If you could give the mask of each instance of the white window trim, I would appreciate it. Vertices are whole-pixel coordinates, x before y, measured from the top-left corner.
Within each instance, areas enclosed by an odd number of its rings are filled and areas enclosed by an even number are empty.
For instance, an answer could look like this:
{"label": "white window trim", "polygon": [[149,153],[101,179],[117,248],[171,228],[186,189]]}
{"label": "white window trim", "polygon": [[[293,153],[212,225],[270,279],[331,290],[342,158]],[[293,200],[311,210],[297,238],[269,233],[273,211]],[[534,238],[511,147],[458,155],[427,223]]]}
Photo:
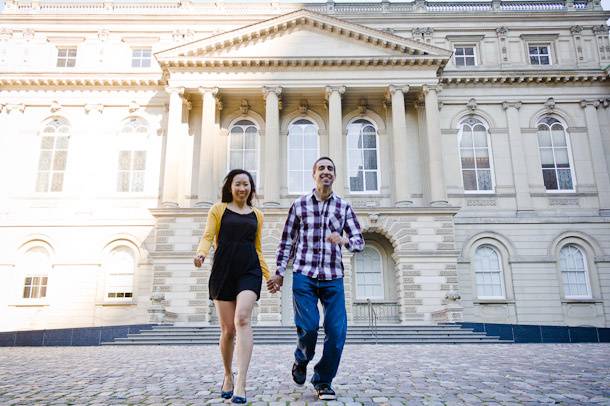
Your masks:
{"label": "white window trim", "polygon": [[[66,181],[69,169],[70,147],[72,136],[72,125],[67,119],[61,116],[53,117],[44,121],[38,133],[39,148],[38,151],[38,158],[36,170],[34,189],[34,193],[37,195],[45,194],[47,196],[60,196],[66,192]],[[53,158],[50,164],[52,168],[47,171],[49,174],[49,182],[45,191],[38,191],[37,188],[38,176],[41,171],[39,162],[42,149],[41,146],[41,139],[46,136],[51,136],[55,139],[57,136],[66,136],[68,139],[68,144],[66,150],[66,161],[65,168],[61,171],[52,169],[53,165]],[[69,131],[63,135],[62,135],[56,131],[52,133],[45,133],[44,129],[52,120],[61,120],[65,121],[64,125],[68,127]],[[63,172],[62,186],[60,191],[52,191],[52,175],[57,172]],[[55,140],[52,152],[55,152]]]}
{"label": "white window trim", "polygon": [[[317,123],[312,119],[308,117],[298,117],[291,121],[288,127],[288,132],[286,136],[286,156],[289,160],[290,142],[289,144],[290,131],[291,127],[299,120],[306,120],[310,121],[312,125],[316,128],[316,155],[320,157],[320,138],[319,127]],[[300,195],[305,194],[310,192],[312,190],[296,191],[291,191],[289,187],[290,164],[291,163],[287,162],[286,169],[286,186],[288,195]]]}
{"label": "white window trim", "polygon": [[380,277],[381,283],[381,289],[383,297],[381,298],[360,298],[358,295],[358,283],[357,279],[358,269],[354,269],[354,289],[355,287],[354,296],[354,300],[359,301],[365,301],[369,299],[373,302],[386,301],[386,296],[384,278],[385,280],[384,267],[384,257],[380,249],[373,244],[367,244],[366,247],[375,250],[379,256],[380,261],[381,273]]}
{"label": "white window trim", "polygon": [[[257,131],[257,141],[256,150],[257,166],[256,171],[257,175],[256,180],[257,191],[260,190],[260,186],[262,185],[261,162],[260,156],[261,152],[261,140],[262,142],[261,132],[260,128],[257,122],[253,119],[249,117],[239,117],[241,118],[234,119],[228,127],[227,146],[227,156],[226,171],[229,172],[230,171],[231,139],[231,129],[235,126],[237,122],[244,120],[250,121],[252,125],[256,127]],[[246,170],[248,169],[242,168]]]}
{"label": "white window trim", "polygon": [[[474,248],[474,253],[472,263],[472,267],[473,271],[476,299],[481,300],[506,300],[507,296],[505,282],[505,272],[503,264],[504,263],[501,251],[496,248],[496,247],[489,243],[485,242],[478,245]],[[490,273],[488,272],[477,272],[476,268],[474,265],[476,262],[476,254],[478,249],[487,247],[493,250],[497,256],[500,272],[500,281],[502,296],[479,296],[478,292],[479,292],[478,288],[479,286],[476,279],[477,273]]]}
{"label": "white window trim", "polygon": [[[553,58],[552,42],[543,42],[533,41],[526,44],[527,48],[527,61],[528,65],[533,66],[550,66],[554,65]],[[530,46],[538,47],[543,46],[544,46],[548,48],[548,52],[549,64],[532,64],[531,61]],[[540,54],[537,55],[540,56]]]}
{"label": "white window trim", "polygon": [[[590,273],[588,263],[588,258],[584,249],[578,245],[574,243],[570,242],[562,245],[559,250],[558,264],[559,268],[559,272],[561,280],[563,295],[565,299],[592,299],[593,295],[592,288],[590,280]],[[588,295],[577,295],[569,296],[564,292],[566,292],[565,285],[563,281],[563,271],[560,264],[561,252],[566,246],[572,246],[578,250],[582,256],[584,269],[585,279]]]}
{"label": "white window trim", "polygon": [[[566,124],[563,120],[558,117],[550,115],[550,117],[557,119],[563,127],[566,138],[566,143],[568,152],[568,156],[570,167],[570,172],[572,180],[572,189],[559,189],[555,190],[551,189],[546,189],[544,182],[544,177],[542,180],[542,185],[548,195],[549,194],[576,193],[577,186],[577,182],[575,174],[574,165],[574,161],[572,153],[571,142],[571,136],[567,130],[568,128]],[[543,114],[536,122],[536,136],[538,151],[538,160],[540,173],[543,178],[543,171],[541,159],[540,148],[540,140],[538,134],[538,127],[541,123],[541,120],[548,116]],[[554,150],[553,151],[553,156],[555,160]]]}
{"label": "white window trim", "polygon": [[[478,47],[476,44],[470,43],[453,43],[453,64],[456,69],[466,69],[475,67],[479,66]],[[456,48],[473,48],[474,65],[457,65],[455,52]]]}
{"label": "white window trim", "polygon": [[[77,45],[72,44],[70,45],[58,45],[56,48],[56,55],[55,64],[54,68],[64,70],[62,69],[71,70],[78,68],[78,60],[79,50]],[[74,57],[74,66],[57,66],[57,62],[58,62],[60,58],[59,53],[60,49],[74,49],[76,50],[76,54]],[[68,60],[68,59],[67,55],[65,58],[61,57],[64,59]]]}
{"label": "white window trim", "polygon": [[[482,119],[477,116],[468,116],[460,120],[458,132],[458,152],[460,167],[460,177],[464,194],[485,194],[492,195],[496,194],[495,169],[493,155],[493,149],[491,143],[491,138],[488,124]],[[487,142],[487,147],[489,156],[492,186],[492,190],[466,190],[464,185],[462,161],[461,152],[461,140],[463,133],[463,125],[464,121],[471,117],[477,119],[486,130]],[[478,181],[477,183],[477,189],[478,187]]]}
{"label": "white window trim", "polygon": [[[39,307],[48,306],[49,302],[51,281],[51,274],[53,273],[54,263],[53,259],[54,253],[51,247],[41,240],[33,240],[21,247],[19,251],[19,256],[22,260],[26,254],[32,249],[41,248],[45,250],[48,256],[49,263],[49,267],[46,274],[42,273],[31,273],[25,272],[20,266],[19,262],[15,264],[13,282],[16,288],[13,292],[13,299],[9,306],[18,307]],[[25,285],[25,277],[42,276],[47,277],[47,288],[45,297],[39,298],[24,298],[23,293]]]}
{"label": "white window trim", "polygon": [[349,131],[348,133],[347,128],[356,121],[362,119],[366,120],[375,128],[376,136],[376,150],[377,168],[376,172],[377,184],[377,190],[352,191],[350,186],[349,165],[350,155],[349,142],[346,142],[346,147],[345,150],[347,157],[346,176],[347,188],[350,194],[355,195],[379,195],[381,192],[381,175],[379,134],[379,130],[374,120],[370,119],[367,117],[358,117],[351,120],[348,124],[346,128],[346,141],[349,136]]}
{"label": "white window trim", "polygon": [[[148,46],[132,46],[131,49],[131,63],[130,65],[131,69],[149,69],[153,67],[153,54],[152,47]],[[150,56],[148,59],[149,63],[149,66],[133,66],[134,59],[134,55],[133,53],[137,50],[149,50],[150,52]],[[141,57],[137,57],[140,62],[144,60],[146,60],[145,59]]]}
{"label": "white window trim", "polygon": [[[139,258],[139,254],[130,241],[126,240],[118,240],[106,248],[103,258],[102,266],[104,281],[103,297],[102,298],[101,304],[135,304],[135,299],[137,287],[136,282],[136,275],[138,267]],[[130,250],[134,261],[134,267],[133,272],[110,272],[105,266],[107,261],[114,250],[123,248]],[[114,298],[108,297],[108,294],[111,293],[109,284],[111,275],[132,275],[132,297]]]}

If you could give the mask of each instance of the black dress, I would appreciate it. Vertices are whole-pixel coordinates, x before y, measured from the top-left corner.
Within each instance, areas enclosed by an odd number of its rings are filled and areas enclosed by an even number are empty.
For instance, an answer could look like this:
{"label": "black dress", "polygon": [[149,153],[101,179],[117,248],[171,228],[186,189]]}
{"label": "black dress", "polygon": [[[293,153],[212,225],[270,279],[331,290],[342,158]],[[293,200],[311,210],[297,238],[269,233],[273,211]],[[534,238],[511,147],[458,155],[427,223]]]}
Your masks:
{"label": "black dress", "polygon": [[239,214],[227,208],[223,214],[217,239],[217,245],[214,257],[212,269],[209,281],[210,300],[235,301],[239,292],[246,290],[254,291],[259,300],[262,281],[262,273],[260,263],[255,246],[255,238],[257,230],[258,221],[255,213]]}

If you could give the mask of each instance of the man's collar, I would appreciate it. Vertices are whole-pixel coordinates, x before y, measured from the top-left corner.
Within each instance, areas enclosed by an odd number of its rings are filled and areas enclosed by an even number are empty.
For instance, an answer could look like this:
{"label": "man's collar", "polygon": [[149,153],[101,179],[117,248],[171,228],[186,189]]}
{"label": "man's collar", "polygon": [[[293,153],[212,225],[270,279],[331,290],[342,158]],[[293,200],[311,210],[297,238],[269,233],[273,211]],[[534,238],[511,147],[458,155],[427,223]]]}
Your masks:
{"label": "man's collar", "polygon": [[[307,197],[309,201],[309,199],[314,199],[317,201],[319,201],[315,193],[316,191],[315,187]],[[335,192],[333,191],[331,191],[331,193],[328,198],[327,200],[330,200],[335,198]]]}

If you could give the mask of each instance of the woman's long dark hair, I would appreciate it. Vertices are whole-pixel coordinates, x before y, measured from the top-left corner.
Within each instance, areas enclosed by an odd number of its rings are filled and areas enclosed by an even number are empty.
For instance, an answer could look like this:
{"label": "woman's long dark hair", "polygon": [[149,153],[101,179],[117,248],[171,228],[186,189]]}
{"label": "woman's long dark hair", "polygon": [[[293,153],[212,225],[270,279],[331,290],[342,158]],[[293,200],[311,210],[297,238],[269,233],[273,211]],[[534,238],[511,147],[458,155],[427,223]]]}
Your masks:
{"label": "woman's long dark hair", "polygon": [[254,181],[252,175],[248,171],[241,169],[232,169],[226,176],[223,183],[221,194],[221,202],[228,203],[233,201],[231,187],[234,177],[241,174],[245,174],[248,176],[251,187],[250,195],[247,198],[247,205],[252,207],[252,200],[256,193],[256,189]]}

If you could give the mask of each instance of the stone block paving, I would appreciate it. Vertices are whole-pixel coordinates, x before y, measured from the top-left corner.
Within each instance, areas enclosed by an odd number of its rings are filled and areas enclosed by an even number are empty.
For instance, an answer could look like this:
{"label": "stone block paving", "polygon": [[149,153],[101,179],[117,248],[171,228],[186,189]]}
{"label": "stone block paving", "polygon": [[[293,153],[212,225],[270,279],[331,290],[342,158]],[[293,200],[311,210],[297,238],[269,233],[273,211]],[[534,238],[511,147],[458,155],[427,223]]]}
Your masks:
{"label": "stone block paving", "polygon": [[[404,405],[478,405],[601,404],[610,405],[610,344],[490,344],[481,345],[348,345],[334,386],[339,397],[335,402],[317,402],[310,384],[299,388],[290,379],[293,346],[255,346],[246,393],[252,405]],[[0,348],[0,405],[203,405],[227,403],[218,396],[223,373],[217,346],[149,346],[127,347],[36,347]],[[315,361],[322,352],[319,346]]]}

